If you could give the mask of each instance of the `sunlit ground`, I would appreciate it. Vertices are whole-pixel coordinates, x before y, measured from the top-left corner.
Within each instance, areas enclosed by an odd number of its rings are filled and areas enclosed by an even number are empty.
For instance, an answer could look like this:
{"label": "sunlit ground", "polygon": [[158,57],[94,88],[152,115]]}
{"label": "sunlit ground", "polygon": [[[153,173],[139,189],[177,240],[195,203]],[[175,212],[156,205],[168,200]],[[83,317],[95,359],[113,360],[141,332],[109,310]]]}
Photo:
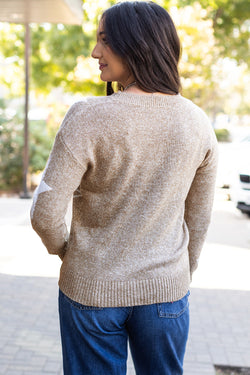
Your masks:
{"label": "sunlit ground", "polygon": [[243,215],[235,208],[234,203],[227,200],[227,192],[218,188],[215,198],[212,220],[205,245],[202,251],[198,269],[194,274],[192,286],[196,287],[214,289],[223,289],[250,290],[250,276],[249,272],[250,256],[250,220],[247,216]]}

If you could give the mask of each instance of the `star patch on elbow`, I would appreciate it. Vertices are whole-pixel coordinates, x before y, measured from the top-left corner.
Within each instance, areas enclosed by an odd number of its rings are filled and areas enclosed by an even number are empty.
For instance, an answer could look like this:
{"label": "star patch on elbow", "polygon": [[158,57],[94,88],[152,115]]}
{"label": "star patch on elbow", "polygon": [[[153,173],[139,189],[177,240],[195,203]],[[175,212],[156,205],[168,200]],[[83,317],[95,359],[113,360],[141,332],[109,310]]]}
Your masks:
{"label": "star patch on elbow", "polygon": [[35,207],[39,194],[53,190],[50,186],[46,184],[44,180],[42,180],[38,187],[36,189],[34,193],[33,200],[33,202],[31,210],[31,217],[32,219],[33,215]]}

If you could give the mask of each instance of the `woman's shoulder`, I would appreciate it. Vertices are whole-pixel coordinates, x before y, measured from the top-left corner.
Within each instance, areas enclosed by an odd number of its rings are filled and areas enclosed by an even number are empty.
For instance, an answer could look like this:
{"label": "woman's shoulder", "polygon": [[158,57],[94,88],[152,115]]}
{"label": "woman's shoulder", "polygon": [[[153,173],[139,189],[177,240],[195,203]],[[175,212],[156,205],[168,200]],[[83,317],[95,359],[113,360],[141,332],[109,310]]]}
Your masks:
{"label": "woman's shoulder", "polygon": [[111,97],[107,96],[87,96],[77,101],[72,105],[71,106],[69,110],[72,112],[83,111],[85,111],[92,108],[99,107],[99,106],[104,104],[105,105],[109,102],[111,101]]}
{"label": "woman's shoulder", "polygon": [[192,113],[196,113],[203,116],[207,116],[204,110],[192,100],[185,97],[181,95],[179,95],[180,103],[183,108],[188,109]]}
{"label": "woman's shoulder", "polygon": [[176,108],[179,112],[182,117],[186,119],[187,122],[191,122],[193,126],[194,125],[196,124],[200,126],[200,125],[204,125],[206,127],[212,127],[211,124],[209,117],[203,108],[202,108],[191,100],[187,98],[180,95],[179,106],[179,110]]}
{"label": "woman's shoulder", "polygon": [[67,138],[71,133],[74,133],[76,138],[84,134],[85,136],[90,135],[96,134],[98,130],[102,130],[108,119],[110,120],[110,116],[105,115],[113,111],[110,111],[111,107],[107,104],[112,101],[110,97],[104,96],[95,97],[88,96],[90,97],[83,97],[82,99],[75,102],[70,106],[64,118],[59,130],[59,133]]}

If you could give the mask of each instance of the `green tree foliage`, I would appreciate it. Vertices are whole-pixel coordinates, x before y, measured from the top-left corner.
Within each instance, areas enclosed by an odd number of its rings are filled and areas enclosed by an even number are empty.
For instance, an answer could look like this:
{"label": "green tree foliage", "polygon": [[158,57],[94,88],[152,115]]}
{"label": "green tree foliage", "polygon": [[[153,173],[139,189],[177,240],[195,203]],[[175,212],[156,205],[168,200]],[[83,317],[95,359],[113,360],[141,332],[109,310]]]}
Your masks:
{"label": "green tree foliage", "polygon": [[23,25],[19,25],[4,23],[0,23],[0,85],[6,88],[6,92],[9,96],[14,97],[18,97],[24,94],[24,82],[25,84],[24,75],[24,29]]}
{"label": "green tree foliage", "polygon": [[6,108],[5,103],[1,99],[0,106],[0,189],[3,190],[8,189],[11,185],[12,189],[19,189],[22,179],[22,154],[23,142],[22,131],[23,125],[19,121],[18,117],[13,118]]}
{"label": "green tree foliage", "polygon": [[[200,5],[207,10],[207,18],[212,20],[215,38],[220,49],[221,56],[235,59],[240,63],[245,62],[249,65],[250,57],[249,51],[250,39],[250,8],[248,0],[199,0]],[[178,6],[192,5],[198,0],[178,0]]]}
{"label": "green tree foliage", "polygon": [[61,87],[65,90],[75,93],[79,92],[87,94],[89,93],[97,95],[103,94],[103,84],[100,82],[93,82],[93,71],[89,70],[88,75],[81,79],[77,75],[77,68],[80,56],[82,60],[89,56],[91,46],[94,37],[92,33],[86,33],[81,26],[67,25],[32,25],[32,77],[33,87],[42,92],[47,93],[55,87]]}
{"label": "green tree foliage", "polygon": [[217,64],[219,52],[215,45],[215,39],[213,33],[212,21],[205,19],[204,14],[200,5],[197,3],[192,6],[187,6],[180,8],[171,8],[171,14],[175,21],[182,44],[182,56],[180,64],[180,73],[182,81],[182,91],[183,95],[195,101],[197,105],[201,106],[213,118],[214,114],[222,109],[223,102],[220,99],[221,92],[218,88],[218,80],[214,79],[213,67]]}
{"label": "green tree foliage", "polygon": [[[96,1],[84,0],[84,19],[83,26],[41,24],[43,25],[31,24],[32,36],[32,50],[31,89],[47,94],[55,87],[62,87],[64,91],[69,91],[73,93],[81,93],[101,96],[104,92],[104,85],[98,77],[98,65],[88,57],[95,42],[95,35],[99,17],[103,10],[116,1],[102,0]],[[169,10],[174,6],[178,7],[180,12],[191,7],[195,10],[200,9],[200,19],[196,18],[196,24],[185,24],[185,18],[183,24],[178,25],[178,29],[182,32],[184,40],[193,39],[194,43],[188,48],[189,63],[200,51],[203,47],[214,58],[196,65],[197,74],[201,73],[200,78],[206,81],[210,78],[207,69],[201,69],[202,64],[210,68],[214,63],[215,59],[228,57],[240,62],[249,62],[249,54],[250,12],[247,0],[238,0],[234,1],[224,0],[202,0],[198,2],[194,0],[158,0],[158,2]],[[0,59],[8,58],[13,63],[1,68],[0,75],[0,81],[8,88],[10,96],[17,96],[24,93],[24,27],[19,25],[0,24]],[[207,20],[209,27],[213,48],[206,30],[201,30],[198,22],[205,24]],[[195,92],[196,81],[192,81],[195,89],[190,91],[190,98]],[[184,53],[186,53],[185,47],[184,43]],[[208,44],[211,48],[207,50]],[[207,55],[203,56],[208,60]]]}
{"label": "green tree foliage", "polygon": [[[15,113],[6,109],[6,103],[1,99],[0,106],[0,190],[8,190],[9,188],[20,191],[22,184],[22,158],[24,138],[23,135],[23,112],[22,107]],[[30,121],[30,172],[33,173],[43,170],[51,149],[53,140],[50,136],[48,130],[44,121]]]}
{"label": "green tree foliage", "polygon": [[[60,87],[67,92],[97,95],[102,95],[104,92],[104,84],[97,78],[98,68],[97,64],[90,63],[89,58],[90,52],[94,44],[96,25],[89,31],[85,30],[85,26],[65,25],[60,24],[56,25],[50,24],[31,24],[31,42],[32,46],[31,61],[31,77],[30,88],[34,90],[38,93],[48,94],[53,88]],[[24,94],[24,38],[25,30],[23,25],[16,25],[4,23],[0,23],[0,62],[4,61],[1,67],[0,74],[0,81],[8,90],[9,97],[17,97]],[[84,68],[84,72],[80,72],[80,68]]]}
{"label": "green tree foliage", "polygon": [[213,19],[208,17],[210,10],[204,8],[196,1],[191,5],[169,7],[170,12],[175,22],[181,39],[183,52],[180,65],[180,71],[182,79],[183,95],[193,100],[207,112],[214,122],[218,113],[225,113],[230,116],[237,115],[249,114],[249,97],[250,93],[249,86],[250,72],[246,63],[240,63],[235,59],[230,58],[226,54],[222,55],[220,46],[215,34]]}

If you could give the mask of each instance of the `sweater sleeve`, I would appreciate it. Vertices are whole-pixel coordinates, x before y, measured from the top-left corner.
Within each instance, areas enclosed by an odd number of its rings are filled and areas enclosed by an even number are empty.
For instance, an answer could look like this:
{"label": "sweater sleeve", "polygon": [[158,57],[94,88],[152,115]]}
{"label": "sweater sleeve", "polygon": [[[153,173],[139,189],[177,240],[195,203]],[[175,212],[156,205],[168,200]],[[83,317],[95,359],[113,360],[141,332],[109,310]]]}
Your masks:
{"label": "sweater sleeve", "polygon": [[[66,251],[68,235],[68,230],[65,221],[65,217],[69,202],[73,195],[73,192],[77,189],[84,174],[87,168],[87,160],[85,165],[80,162],[67,145],[61,131],[59,130],[50,156],[39,186],[36,190],[34,196],[31,211],[31,223],[33,228],[41,238],[49,253],[59,255],[62,260]],[[61,126],[65,127],[72,116],[66,115],[64,122]]]}
{"label": "sweater sleeve", "polygon": [[189,243],[188,248],[189,254],[190,270],[191,276],[197,267],[199,258],[206,236],[209,224],[210,224],[214,195],[216,177],[218,153],[217,144],[216,140],[214,140],[213,145],[207,153],[205,159],[197,170],[189,191],[185,203],[185,219],[189,233]]}

